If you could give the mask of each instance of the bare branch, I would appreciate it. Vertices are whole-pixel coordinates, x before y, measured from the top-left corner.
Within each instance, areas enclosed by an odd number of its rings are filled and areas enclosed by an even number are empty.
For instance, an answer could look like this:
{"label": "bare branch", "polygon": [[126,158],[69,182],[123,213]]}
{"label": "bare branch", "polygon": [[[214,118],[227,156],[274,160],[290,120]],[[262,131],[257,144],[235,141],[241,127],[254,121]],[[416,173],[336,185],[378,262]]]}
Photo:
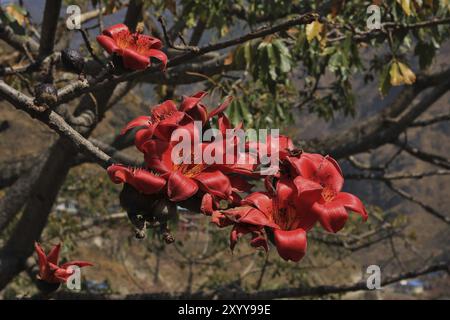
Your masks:
{"label": "bare branch", "polygon": [[450,224],[450,218],[439,212],[437,210],[414,197],[410,194],[404,190],[396,187],[389,181],[384,181],[385,183],[391,190],[395,192],[402,197],[418,205],[424,209],[427,212],[431,214],[437,218],[448,224]]}
{"label": "bare branch", "polygon": [[54,45],[57,26],[59,14],[61,9],[62,0],[47,0],[45,6],[43,20],[41,30],[41,36],[39,50],[39,56],[44,57],[52,53]]}

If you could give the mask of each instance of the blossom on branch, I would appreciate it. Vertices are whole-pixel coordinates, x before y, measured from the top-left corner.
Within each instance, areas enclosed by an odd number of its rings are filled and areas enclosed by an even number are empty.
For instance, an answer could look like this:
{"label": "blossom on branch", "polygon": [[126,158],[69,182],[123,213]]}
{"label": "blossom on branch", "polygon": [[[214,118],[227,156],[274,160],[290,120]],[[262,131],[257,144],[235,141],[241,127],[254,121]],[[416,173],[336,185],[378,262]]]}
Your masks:
{"label": "blossom on branch", "polygon": [[40,280],[49,283],[62,283],[66,282],[69,277],[74,273],[74,270],[67,269],[71,266],[76,266],[80,267],[93,266],[93,264],[89,262],[85,261],[71,261],[60,265],[58,264],[60,248],[61,247],[60,243],[52,248],[48,255],[46,255],[41,246],[35,241],[35,250],[38,256],[39,271],[38,278]]}
{"label": "blossom on branch", "polygon": [[167,57],[165,53],[161,51],[162,43],[159,39],[146,35],[141,34],[137,32],[132,33],[126,25],[122,24],[118,24],[105,29],[97,38],[98,43],[110,54],[116,54],[122,57],[122,61],[125,68],[133,70],[141,70],[146,68],[151,65],[151,57],[161,61],[164,70],[167,64]]}

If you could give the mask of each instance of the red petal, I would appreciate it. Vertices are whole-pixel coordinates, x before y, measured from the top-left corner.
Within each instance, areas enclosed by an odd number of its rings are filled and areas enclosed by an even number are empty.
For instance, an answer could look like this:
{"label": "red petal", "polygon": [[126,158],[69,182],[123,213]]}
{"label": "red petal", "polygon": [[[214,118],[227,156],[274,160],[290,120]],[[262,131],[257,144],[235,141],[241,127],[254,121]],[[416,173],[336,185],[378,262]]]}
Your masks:
{"label": "red petal", "polygon": [[149,126],[149,123],[150,117],[146,116],[140,116],[132,120],[121,130],[120,134],[122,135],[124,134],[131,129],[136,127],[143,126]]}
{"label": "red petal", "polygon": [[257,208],[261,211],[267,216],[271,216],[272,212],[273,205],[272,200],[267,194],[260,192],[254,192],[246,197],[243,201],[242,199],[242,204],[246,204],[255,206]]}
{"label": "red petal", "polygon": [[178,111],[175,102],[172,100],[166,100],[160,104],[155,106],[150,110],[152,115],[156,119],[166,118],[168,116]]}
{"label": "red petal", "polygon": [[40,277],[42,278],[46,275],[47,271],[47,257],[41,246],[40,247],[39,243],[35,242],[34,247],[35,245],[35,250],[38,256],[39,272]]}
{"label": "red petal", "polygon": [[238,239],[242,236],[250,232],[256,231],[259,229],[258,227],[235,224],[230,234],[230,249],[233,251]]}
{"label": "red petal", "polygon": [[250,245],[255,248],[262,247],[263,247],[266,252],[268,251],[268,244],[266,236],[265,238],[265,234],[262,230],[261,232],[253,232],[252,234],[252,238],[250,242]]}
{"label": "red petal", "polygon": [[203,190],[213,195],[223,199],[228,199],[231,194],[231,184],[229,178],[219,171],[214,171],[210,172],[202,172],[192,178],[200,183]]}
{"label": "red petal", "polygon": [[277,183],[276,185],[277,199],[278,200],[279,208],[285,208],[290,205],[290,200],[291,202],[292,197],[295,193],[296,189],[296,187],[293,182],[289,179],[285,177],[282,177]]}
{"label": "red petal", "polygon": [[120,23],[112,26],[106,29],[104,29],[102,33],[107,36],[114,38],[117,34],[121,32],[125,32],[130,33],[129,30],[129,28],[124,24]]}
{"label": "red petal", "polygon": [[122,57],[123,63],[125,68],[133,70],[141,70],[145,69],[150,65],[150,61],[149,57],[142,55],[131,49],[125,48],[122,53]]}
{"label": "red petal", "polygon": [[342,176],[341,171],[339,167],[334,159],[328,157],[324,157],[320,154],[316,154],[302,153],[299,159],[296,163],[300,174],[304,177],[319,183],[324,186],[328,186],[332,188],[335,192],[339,192],[342,188],[344,180]]}
{"label": "red petal", "polygon": [[172,147],[168,142],[159,140],[152,140],[147,141],[140,146],[140,150],[144,153],[144,157],[148,168],[155,170],[161,173],[166,173],[171,172],[173,167],[173,163],[171,157]]}
{"label": "red petal", "polygon": [[244,223],[257,226],[266,226],[271,227],[277,229],[280,227],[269,219],[271,218],[269,217],[268,217],[261,211],[257,209],[253,208],[252,209],[247,211],[239,220],[239,223]]}
{"label": "red petal", "polygon": [[297,176],[294,180],[294,183],[297,189],[299,200],[306,206],[304,207],[310,206],[315,202],[319,201],[321,199],[321,195],[323,188],[320,184],[313,181],[305,178],[301,176]]}
{"label": "red petal", "polygon": [[59,255],[61,244],[57,244],[52,248],[50,252],[47,256],[47,261],[49,262],[58,265]]}
{"label": "red petal", "polygon": [[342,192],[337,194],[333,201],[341,204],[347,209],[355,212],[360,214],[362,217],[364,221],[366,221],[368,217],[367,211],[366,210],[363,204],[359,198],[352,194],[344,192]]}
{"label": "red petal", "polygon": [[183,100],[180,106],[180,111],[186,112],[186,111],[190,110],[200,102],[203,97],[207,95],[207,92],[203,91],[200,91],[195,94],[191,96],[183,96]]}
{"label": "red petal", "polygon": [[153,194],[158,192],[165,186],[166,182],[162,177],[156,176],[146,170],[142,169],[138,169],[132,170],[126,167],[119,165],[112,165],[106,169],[111,179],[114,183],[127,183],[131,185],[139,191],[146,194]]}
{"label": "red petal", "polygon": [[245,179],[239,176],[235,175],[231,176],[228,176],[229,179],[231,183],[232,189],[233,191],[240,192],[249,192],[253,186],[252,184],[251,184]]}
{"label": "red petal", "polygon": [[146,35],[142,34],[138,34],[137,44],[136,42],[137,47],[141,47],[143,49],[148,49],[146,50],[153,49],[161,49],[162,47],[162,43],[160,39]]}
{"label": "red petal", "polygon": [[167,66],[167,62],[168,60],[167,55],[162,51],[154,49],[150,49],[148,54],[150,58],[154,58],[162,62],[162,69],[165,70]]}
{"label": "red petal", "polygon": [[345,208],[339,203],[333,201],[323,204],[315,203],[312,208],[319,216],[319,220],[323,228],[329,232],[335,233],[343,228],[348,218],[348,214]]}
{"label": "red petal", "polygon": [[154,125],[150,125],[152,126],[148,126],[148,128],[137,131],[135,135],[135,144],[136,148],[142,152],[144,152],[144,150],[142,148],[143,144],[152,138],[154,133]]}
{"label": "red petal", "polygon": [[168,179],[168,195],[170,200],[174,202],[185,200],[189,198],[195,194],[198,190],[198,186],[196,182],[190,178],[186,177],[181,173],[177,171],[171,173]]}
{"label": "red petal", "polygon": [[301,260],[304,256],[306,252],[307,246],[306,232],[302,229],[297,229],[288,231],[284,230],[274,230],[275,243],[278,252],[281,257],[285,260],[291,260],[297,262]]}
{"label": "red petal", "polygon": [[111,54],[115,52],[121,52],[121,50],[117,45],[115,41],[111,37],[103,35],[100,35],[96,37],[97,42],[110,54]]}
{"label": "red petal", "polygon": [[233,224],[233,222],[226,217],[222,212],[216,210],[212,213],[210,222],[215,224],[220,228],[228,226]]}
{"label": "red petal", "polygon": [[205,193],[203,197],[202,198],[201,206],[200,208],[201,212],[207,215],[211,215],[213,212],[213,198],[210,193]]}
{"label": "red petal", "polygon": [[233,98],[232,96],[227,96],[222,104],[220,105],[215,109],[210,112],[208,117],[209,119],[221,113],[223,113],[230,104],[232,102]]}

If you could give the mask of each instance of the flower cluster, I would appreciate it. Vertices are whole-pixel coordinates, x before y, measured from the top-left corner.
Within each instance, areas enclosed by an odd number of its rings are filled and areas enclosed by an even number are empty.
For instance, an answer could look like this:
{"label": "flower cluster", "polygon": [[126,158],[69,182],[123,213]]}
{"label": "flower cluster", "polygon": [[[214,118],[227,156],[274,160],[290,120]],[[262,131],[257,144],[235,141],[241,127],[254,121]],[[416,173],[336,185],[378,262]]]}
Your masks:
{"label": "flower cluster", "polygon": [[[157,195],[182,206],[184,201],[195,199],[198,203],[198,211],[211,217],[211,222],[220,227],[232,226],[229,245],[233,249],[239,237],[246,234],[252,235],[250,245],[268,250],[268,240],[274,243],[280,256],[286,260],[298,261],[305,255],[307,243],[306,234],[317,222],[328,232],[337,232],[343,228],[348,218],[348,211],[356,212],[366,220],[367,213],[361,201],[354,195],[341,191],[344,183],[342,172],[337,162],[329,156],[307,153],[295,148],[291,139],[285,136],[269,136],[263,141],[242,141],[237,137],[218,139],[207,142],[192,140],[193,148],[206,150],[218,142],[226,150],[237,151],[239,145],[243,142],[245,156],[253,161],[242,163],[238,161],[220,161],[212,163],[197,159],[194,154],[177,154],[183,158],[191,158],[189,163],[175,161],[173,155],[177,153],[176,147],[179,142],[171,137],[175,130],[182,129],[194,137],[199,129],[196,124],[200,123],[202,128],[209,128],[212,124],[216,124],[216,131],[223,134],[241,129],[242,125],[233,128],[224,112],[232,98],[228,98],[212,112],[201,100],[207,93],[200,92],[192,96],[184,97],[178,108],[174,101],[169,100],[152,108],[149,116],[142,116],[132,120],[122,131],[122,135],[135,128],[135,146],[144,154],[145,166],[141,168],[132,168],[119,164],[110,165],[107,172],[114,183],[123,183],[144,195]],[[261,149],[278,154],[276,171],[266,176],[261,174]],[[264,179],[265,191],[250,193],[253,186],[249,180]],[[239,157],[239,152],[235,152],[235,158]],[[224,154],[216,155],[220,159]]]}

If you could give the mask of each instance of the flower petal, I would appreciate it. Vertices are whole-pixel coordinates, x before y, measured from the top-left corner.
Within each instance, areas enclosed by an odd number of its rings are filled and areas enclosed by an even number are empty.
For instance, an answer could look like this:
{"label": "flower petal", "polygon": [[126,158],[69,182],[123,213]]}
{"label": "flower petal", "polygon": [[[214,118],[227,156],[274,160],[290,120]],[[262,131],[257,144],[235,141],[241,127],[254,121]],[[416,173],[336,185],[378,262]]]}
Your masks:
{"label": "flower petal", "polygon": [[307,245],[306,232],[302,229],[298,228],[293,230],[279,230],[275,229],[274,232],[275,245],[280,256],[286,261],[291,260],[295,262],[299,261],[303,258],[306,253]]}
{"label": "flower petal", "polygon": [[117,45],[115,41],[111,37],[103,35],[100,35],[96,37],[97,42],[110,54],[121,51],[121,50]]}
{"label": "flower petal", "polygon": [[312,180],[321,184],[321,185],[331,187],[335,192],[339,192],[342,188],[344,180],[340,168],[335,160],[328,156],[324,157],[319,154],[302,153],[299,159],[295,163],[298,170],[301,175],[306,178]]}
{"label": "flower petal", "polygon": [[242,204],[252,205],[261,211],[268,217],[272,214],[272,211],[273,205],[272,201],[267,194],[260,192],[254,192],[242,200]]}
{"label": "flower petal", "polygon": [[190,178],[186,177],[178,171],[173,171],[170,175],[168,179],[167,186],[168,195],[170,200],[174,202],[185,200],[189,198],[195,194],[198,190],[198,186],[196,182]]}
{"label": "flower petal", "polygon": [[153,58],[159,60],[162,64],[162,70],[165,70],[167,66],[168,59],[166,54],[163,51],[154,49],[150,49],[148,53],[149,58]]}
{"label": "flower petal", "polygon": [[208,118],[210,119],[219,114],[223,113],[230,104],[232,102],[233,98],[232,96],[227,96],[223,102],[223,103],[219,105],[216,109],[213,110],[209,113]]}
{"label": "flower petal", "polygon": [[141,126],[149,126],[149,122],[150,118],[149,116],[140,116],[132,120],[121,130],[120,134],[122,135],[133,128]]}
{"label": "flower petal", "polygon": [[367,211],[366,210],[363,204],[359,198],[352,194],[344,192],[339,192],[336,196],[334,200],[335,202],[339,202],[340,203],[347,209],[355,212],[360,214],[362,217],[364,221],[366,221],[368,217]]}
{"label": "flower petal", "polygon": [[321,195],[323,188],[319,183],[313,181],[308,179],[301,176],[297,176],[294,180],[294,183],[297,189],[298,200],[303,203],[305,207],[311,206],[315,202],[319,201],[321,199]]}
{"label": "flower petal", "polygon": [[131,49],[125,48],[127,49],[123,49],[122,56],[122,60],[125,68],[133,70],[141,70],[145,69],[150,65],[150,61],[149,57],[142,55]]}
{"label": "flower petal", "polygon": [[338,202],[333,201],[329,202],[323,204],[315,203],[311,209],[318,214],[320,222],[323,228],[329,232],[335,233],[341,230],[344,226],[348,218],[348,214],[346,210],[343,205]]}
{"label": "flower petal", "polygon": [[247,180],[240,176],[236,175],[228,176],[228,177],[231,183],[232,189],[233,191],[238,192],[249,192],[253,186],[253,185],[248,182]]}
{"label": "flower petal", "polygon": [[50,252],[47,256],[47,261],[49,262],[57,265],[58,264],[60,248],[61,248],[61,244],[59,243],[52,248]]}
{"label": "flower petal", "polygon": [[231,188],[231,184],[229,178],[220,171],[214,171],[210,172],[202,172],[192,178],[200,183],[202,190],[209,193],[222,199],[227,199],[230,197],[232,189]]}
{"label": "flower petal", "polygon": [[109,27],[109,28],[104,29],[102,33],[107,36],[114,38],[120,33],[126,33],[130,34],[129,28],[124,24],[120,23]]}
{"label": "flower petal", "polygon": [[106,169],[111,179],[114,183],[127,183],[131,185],[136,189],[141,192],[145,194],[153,194],[158,192],[165,186],[166,182],[162,177],[156,176],[144,169],[133,169],[119,165],[112,165]]}
{"label": "flower petal", "polygon": [[201,99],[207,95],[207,92],[203,91],[200,91],[195,94],[191,96],[183,96],[183,99],[180,106],[180,111],[185,112],[189,111],[201,101]]}
{"label": "flower petal", "polygon": [[292,197],[296,192],[296,187],[293,182],[289,179],[285,177],[283,177],[277,182],[276,187],[277,199],[279,207],[280,208],[286,208],[290,205],[292,198]]}
{"label": "flower petal", "polygon": [[202,198],[201,206],[200,208],[201,212],[207,215],[211,215],[212,214],[214,210],[213,199],[212,195],[208,193],[205,193]]}
{"label": "flower petal", "polygon": [[34,247],[35,245],[35,250],[38,256],[39,274],[39,275],[41,278],[45,277],[48,268],[47,263],[47,257],[41,246],[40,246],[38,242],[35,242]]}

